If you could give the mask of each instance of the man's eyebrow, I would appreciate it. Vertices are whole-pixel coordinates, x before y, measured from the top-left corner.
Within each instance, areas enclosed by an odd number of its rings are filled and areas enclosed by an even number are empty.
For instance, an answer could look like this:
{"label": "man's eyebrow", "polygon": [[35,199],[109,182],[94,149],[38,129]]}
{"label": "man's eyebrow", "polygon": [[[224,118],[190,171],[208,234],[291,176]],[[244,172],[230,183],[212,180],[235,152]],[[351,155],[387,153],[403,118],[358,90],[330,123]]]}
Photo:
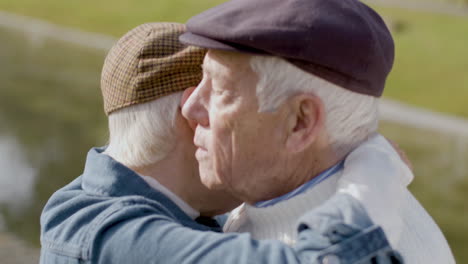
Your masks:
{"label": "man's eyebrow", "polygon": [[213,70],[213,66],[211,65],[210,67],[210,64],[202,63],[201,65],[203,73],[206,74],[210,75],[210,76],[217,73]]}
{"label": "man's eyebrow", "polygon": [[210,72],[209,69],[209,67],[204,63],[203,62],[200,66],[204,74],[205,73]]}

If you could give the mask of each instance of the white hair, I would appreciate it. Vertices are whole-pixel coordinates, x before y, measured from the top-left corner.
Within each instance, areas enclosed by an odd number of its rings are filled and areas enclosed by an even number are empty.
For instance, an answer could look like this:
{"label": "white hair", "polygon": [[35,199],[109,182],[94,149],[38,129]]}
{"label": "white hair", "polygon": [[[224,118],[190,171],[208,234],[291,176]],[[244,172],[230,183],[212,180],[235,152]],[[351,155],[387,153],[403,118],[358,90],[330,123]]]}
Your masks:
{"label": "white hair", "polygon": [[149,102],[130,106],[121,109],[114,112],[109,115],[109,130],[110,134],[109,143],[105,153],[126,166],[134,169],[144,167],[161,160],[172,150],[175,145],[175,124],[176,116],[182,93],[183,92],[179,92],[156,99]]}
{"label": "white hair", "polygon": [[250,61],[250,65],[253,71],[257,74],[259,79],[257,85],[256,92],[261,112],[270,111],[274,111],[289,97],[305,92],[312,93],[321,99],[325,107],[326,119],[325,123],[330,143],[334,151],[339,155],[346,154],[376,131],[378,126],[378,98],[357,93],[352,92],[311,74],[307,73],[282,59],[276,57],[266,56],[253,56]]}

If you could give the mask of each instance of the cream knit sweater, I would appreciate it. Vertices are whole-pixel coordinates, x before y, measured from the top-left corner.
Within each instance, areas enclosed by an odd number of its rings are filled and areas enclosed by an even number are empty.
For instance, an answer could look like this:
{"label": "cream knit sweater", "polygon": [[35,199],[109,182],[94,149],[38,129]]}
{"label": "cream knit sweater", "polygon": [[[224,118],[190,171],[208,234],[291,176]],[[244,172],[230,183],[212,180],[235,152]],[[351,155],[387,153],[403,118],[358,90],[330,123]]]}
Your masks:
{"label": "cream knit sweater", "polygon": [[456,263],[447,242],[438,226],[408,190],[407,186],[414,179],[412,173],[402,161],[394,150],[382,136],[376,136],[353,151],[346,159],[344,169],[303,193],[290,199],[265,208],[257,208],[247,204],[243,204],[232,212],[224,227],[225,232],[250,232],[255,239],[277,239],[289,244],[294,244],[296,239],[296,223],[301,215],[324,202],[337,192],[345,192],[360,200],[374,222],[382,226],[392,246],[401,253],[408,264],[449,264]]}

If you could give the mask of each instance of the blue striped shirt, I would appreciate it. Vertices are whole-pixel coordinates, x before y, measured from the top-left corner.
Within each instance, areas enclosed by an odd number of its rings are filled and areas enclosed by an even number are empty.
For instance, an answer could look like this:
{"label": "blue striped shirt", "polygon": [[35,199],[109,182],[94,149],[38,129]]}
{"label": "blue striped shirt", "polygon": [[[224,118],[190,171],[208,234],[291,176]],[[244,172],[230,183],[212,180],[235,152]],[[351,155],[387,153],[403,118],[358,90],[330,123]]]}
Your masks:
{"label": "blue striped shirt", "polygon": [[337,164],[323,172],[309,181],[292,191],[279,197],[269,200],[256,203],[254,207],[262,208],[274,205],[278,203],[292,198],[302,193],[318,184],[339,171],[344,168],[344,161],[342,161]]}

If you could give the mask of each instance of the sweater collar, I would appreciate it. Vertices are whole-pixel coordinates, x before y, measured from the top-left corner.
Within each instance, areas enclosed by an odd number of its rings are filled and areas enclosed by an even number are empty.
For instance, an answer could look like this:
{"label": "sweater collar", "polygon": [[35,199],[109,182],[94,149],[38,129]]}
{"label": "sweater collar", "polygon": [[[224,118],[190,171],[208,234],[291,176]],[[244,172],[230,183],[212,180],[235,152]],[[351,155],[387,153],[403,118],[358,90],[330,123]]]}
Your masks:
{"label": "sweater collar", "polygon": [[343,169],[344,164],[344,160],[324,171],[309,181],[290,192],[278,197],[266,201],[262,201],[255,204],[255,207],[260,208],[271,206],[283,201],[290,199],[296,196],[301,194],[317,185],[321,182]]}

